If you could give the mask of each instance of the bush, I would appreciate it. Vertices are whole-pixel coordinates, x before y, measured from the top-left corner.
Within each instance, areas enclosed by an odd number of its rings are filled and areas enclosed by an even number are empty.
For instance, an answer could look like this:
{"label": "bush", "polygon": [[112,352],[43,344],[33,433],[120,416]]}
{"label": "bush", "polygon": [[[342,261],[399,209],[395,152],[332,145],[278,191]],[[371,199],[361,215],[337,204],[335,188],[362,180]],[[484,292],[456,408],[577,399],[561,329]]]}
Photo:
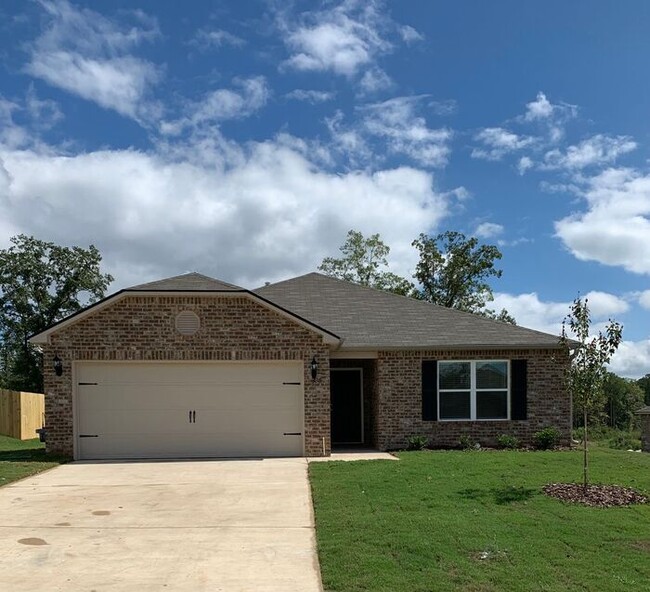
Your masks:
{"label": "bush", "polygon": [[641,448],[641,444],[640,439],[636,439],[631,433],[620,432],[608,441],[608,447],[613,449],[624,450],[637,450]]}
{"label": "bush", "polygon": [[501,449],[508,449],[512,450],[516,449],[520,447],[520,443],[518,438],[514,436],[506,434],[500,434],[496,439],[497,447]]}
{"label": "bush", "polygon": [[408,438],[408,450],[423,450],[428,447],[429,442],[428,437],[421,435],[413,435]]}
{"label": "bush", "polygon": [[545,450],[555,448],[559,443],[561,435],[558,429],[554,427],[548,427],[536,432],[533,436],[533,442],[536,449]]}
{"label": "bush", "polygon": [[460,436],[459,441],[460,447],[464,450],[471,450],[480,448],[480,444],[476,443],[468,434],[464,434]]}

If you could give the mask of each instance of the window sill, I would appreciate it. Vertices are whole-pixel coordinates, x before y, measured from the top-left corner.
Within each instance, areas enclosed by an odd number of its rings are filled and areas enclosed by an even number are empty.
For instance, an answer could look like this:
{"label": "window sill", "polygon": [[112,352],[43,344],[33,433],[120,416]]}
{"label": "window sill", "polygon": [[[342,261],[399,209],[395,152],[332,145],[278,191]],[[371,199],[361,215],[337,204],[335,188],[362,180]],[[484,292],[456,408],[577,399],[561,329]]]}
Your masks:
{"label": "window sill", "polygon": [[502,418],[484,419],[486,418],[478,419],[464,418],[462,419],[439,419],[438,421],[442,423],[448,423],[469,422],[473,423],[490,422],[502,422],[511,421],[510,418]]}

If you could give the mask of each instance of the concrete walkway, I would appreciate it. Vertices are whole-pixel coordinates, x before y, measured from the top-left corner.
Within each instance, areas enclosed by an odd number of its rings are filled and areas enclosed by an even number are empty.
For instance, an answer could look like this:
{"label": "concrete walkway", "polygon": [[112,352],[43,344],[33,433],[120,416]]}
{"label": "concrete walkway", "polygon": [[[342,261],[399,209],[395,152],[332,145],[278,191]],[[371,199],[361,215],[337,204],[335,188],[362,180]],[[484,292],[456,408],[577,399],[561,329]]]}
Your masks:
{"label": "concrete walkway", "polygon": [[234,460],[69,464],[0,489],[0,589],[14,592],[64,591],[68,592],[133,591],[314,592],[322,590],[316,553],[313,517],[305,459],[268,459],[260,460]]}

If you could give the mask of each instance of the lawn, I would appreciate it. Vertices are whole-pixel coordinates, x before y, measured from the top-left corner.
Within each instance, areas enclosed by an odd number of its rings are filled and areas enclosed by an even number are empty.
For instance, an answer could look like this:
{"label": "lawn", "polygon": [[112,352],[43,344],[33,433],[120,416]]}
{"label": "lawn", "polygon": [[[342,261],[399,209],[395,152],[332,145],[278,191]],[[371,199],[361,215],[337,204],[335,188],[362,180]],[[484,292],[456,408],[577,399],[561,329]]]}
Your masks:
{"label": "lawn", "polygon": [[69,460],[61,457],[53,457],[45,455],[44,445],[37,439],[23,441],[5,436],[0,434],[0,486],[40,472]]}
{"label": "lawn", "polygon": [[[309,468],[313,494],[322,577],[325,591],[419,592],[446,591],[587,591],[650,590],[650,504],[606,509],[569,505],[543,495],[540,488],[548,482],[569,482],[581,479],[580,451],[535,452],[513,451],[425,451],[399,453],[400,462],[382,461],[311,463]],[[592,454],[592,481],[630,486],[650,495],[650,455],[596,447]]]}

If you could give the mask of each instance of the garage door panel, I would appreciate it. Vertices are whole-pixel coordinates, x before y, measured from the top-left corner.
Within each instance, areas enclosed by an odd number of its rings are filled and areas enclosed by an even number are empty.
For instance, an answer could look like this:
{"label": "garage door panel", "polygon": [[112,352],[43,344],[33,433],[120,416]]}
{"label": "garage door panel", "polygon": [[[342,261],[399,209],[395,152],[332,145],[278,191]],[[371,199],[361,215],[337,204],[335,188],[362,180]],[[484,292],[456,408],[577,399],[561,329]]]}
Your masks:
{"label": "garage door panel", "polygon": [[[78,363],[77,376],[78,385],[76,405],[77,434],[95,436],[91,438],[78,438],[78,457],[83,458],[141,458],[303,455],[303,409],[302,362],[284,362],[267,364],[241,363],[116,363]],[[190,411],[195,413],[190,422],[188,415]],[[286,437],[285,433],[300,434]]]}

